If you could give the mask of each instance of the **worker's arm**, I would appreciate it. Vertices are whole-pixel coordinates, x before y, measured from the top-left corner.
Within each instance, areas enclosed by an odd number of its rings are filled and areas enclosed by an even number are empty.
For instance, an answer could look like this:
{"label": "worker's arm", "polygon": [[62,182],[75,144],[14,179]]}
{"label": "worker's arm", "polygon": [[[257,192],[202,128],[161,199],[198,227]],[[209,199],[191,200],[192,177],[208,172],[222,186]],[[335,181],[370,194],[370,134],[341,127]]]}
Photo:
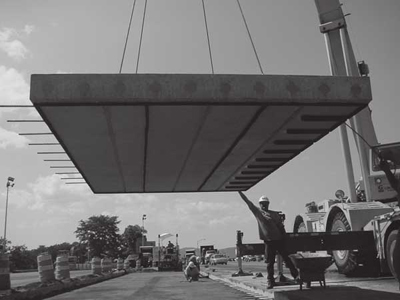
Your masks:
{"label": "worker's arm", "polygon": [[244,201],[248,206],[249,208],[255,216],[257,216],[261,214],[260,210],[245,196],[243,192],[239,191],[239,194]]}

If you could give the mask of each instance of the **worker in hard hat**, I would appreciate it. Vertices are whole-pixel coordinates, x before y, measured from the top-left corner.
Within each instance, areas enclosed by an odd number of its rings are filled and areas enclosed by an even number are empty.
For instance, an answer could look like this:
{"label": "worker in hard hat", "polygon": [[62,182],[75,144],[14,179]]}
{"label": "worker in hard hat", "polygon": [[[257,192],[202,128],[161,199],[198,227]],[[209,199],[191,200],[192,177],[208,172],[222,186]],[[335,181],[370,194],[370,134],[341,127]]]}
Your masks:
{"label": "worker in hard hat", "polygon": [[193,255],[194,256],[191,256],[186,267],[184,271],[184,274],[186,278],[189,282],[194,281],[198,281],[200,274],[199,267],[198,269],[197,262],[197,257]]}
{"label": "worker in hard hat", "polygon": [[286,233],[283,222],[282,214],[275,211],[269,210],[270,200],[265,196],[260,197],[259,202],[260,208],[256,207],[243,193],[239,191],[241,197],[249,207],[258,222],[259,234],[260,239],[264,241],[265,247],[265,254],[267,266],[267,288],[270,289],[275,285],[274,274],[274,269],[275,257],[277,252],[281,255],[286,265],[290,270],[291,274],[296,281],[299,274],[292,261],[288,256],[288,253],[285,247],[285,237]]}

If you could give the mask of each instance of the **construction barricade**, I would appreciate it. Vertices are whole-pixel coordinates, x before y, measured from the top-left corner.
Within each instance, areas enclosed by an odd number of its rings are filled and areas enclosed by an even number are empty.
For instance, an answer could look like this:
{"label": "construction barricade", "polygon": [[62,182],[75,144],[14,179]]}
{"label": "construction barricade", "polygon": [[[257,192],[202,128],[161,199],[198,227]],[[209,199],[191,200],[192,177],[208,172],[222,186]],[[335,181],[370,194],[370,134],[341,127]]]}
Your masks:
{"label": "construction barricade", "polygon": [[52,259],[51,255],[47,253],[41,253],[37,258],[39,277],[41,282],[44,283],[55,280],[55,276],[54,271]]}
{"label": "construction barricade", "polygon": [[56,272],[55,276],[57,280],[67,279],[70,278],[70,269],[69,265],[68,256],[64,255],[58,255],[56,261]]}
{"label": "construction barricade", "polygon": [[100,275],[102,270],[101,269],[101,262],[100,258],[96,257],[93,257],[91,263],[92,274],[96,274]]}
{"label": "construction barricade", "polygon": [[130,268],[130,261],[127,259],[125,259],[124,262],[124,268],[125,270],[129,270]]}
{"label": "construction barricade", "polygon": [[7,254],[0,254],[0,290],[6,290],[10,289],[10,280],[9,261],[9,255]]}
{"label": "construction barricade", "polygon": [[101,269],[102,273],[107,273],[111,272],[111,266],[112,268],[111,261],[109,258],[105,257],[106,258],[101,259]]}
{"label": "construction barricade", "polygon": [[124,260],[122,258],[118,258],[117,263],[117,270],[123,270],[124,268]]}

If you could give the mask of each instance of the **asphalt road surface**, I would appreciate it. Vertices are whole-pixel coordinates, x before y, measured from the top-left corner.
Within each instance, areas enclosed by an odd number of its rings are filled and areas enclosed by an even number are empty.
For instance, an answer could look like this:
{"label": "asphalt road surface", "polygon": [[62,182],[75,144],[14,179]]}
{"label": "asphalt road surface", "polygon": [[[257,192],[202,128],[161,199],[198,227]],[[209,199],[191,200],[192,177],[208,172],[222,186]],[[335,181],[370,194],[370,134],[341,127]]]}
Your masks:
{"label": "asphalt road surface", "polygon": [[[27,272],[25,273],[11,273],[10,275],[11,283],[11,287],[13,288],[26,285],[30,283],[38,282],[40,281],[38,272]],[[89,270],[78,270],[76,271],[70,271],[70,274],[71,278],[84,275],[89,274],[93,271]]]}
{"label": "asphalt road surface", "polygon": [[245,293],[234,289],[223,284],[203,277],[196,282],[188,282],[185,278],[182,272],[147,272],[145,273],[133,273],[114,279],[59,295],[48,299],[59,300],[74,300],[79,299],[86,300],[121,299],[119,300],[129,299],[152,300],[185,300],[189,299],[194,300],[198,300],[255,299]]}

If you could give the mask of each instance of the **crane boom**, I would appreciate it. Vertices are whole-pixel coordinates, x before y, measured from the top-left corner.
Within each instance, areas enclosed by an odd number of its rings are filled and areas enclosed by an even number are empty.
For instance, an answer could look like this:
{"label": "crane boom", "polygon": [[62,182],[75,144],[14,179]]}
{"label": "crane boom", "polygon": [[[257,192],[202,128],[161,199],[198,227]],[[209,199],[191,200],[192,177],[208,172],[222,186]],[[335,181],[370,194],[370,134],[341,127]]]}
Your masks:
{"label": "crane boom", "polygon": [[[324,35],[326,42],[332,75],[337,76],[360,76],[358,68],[347,29],[346,22],[339,0],[314,0],[319,14],[320,24],[320,30]],[[355,136],[356,144],[360,159],[361,170],[365,185],[366,195],[367,201],[371,201],[370,189],[368,179],[370,172],[369,154],[370,146],[374,146],[378,144],[376,135],[371,116],[371,111],[368,106],[350,120],[353,128],[357,133]],[[356,201],[356,197],[354,189],[354,173],[352,167],[351,156],[348,144],[347,135],[347,130],[343,124],[341,128],[341,134],[347,170],[348,181],[350,193],[352,203]]]}

